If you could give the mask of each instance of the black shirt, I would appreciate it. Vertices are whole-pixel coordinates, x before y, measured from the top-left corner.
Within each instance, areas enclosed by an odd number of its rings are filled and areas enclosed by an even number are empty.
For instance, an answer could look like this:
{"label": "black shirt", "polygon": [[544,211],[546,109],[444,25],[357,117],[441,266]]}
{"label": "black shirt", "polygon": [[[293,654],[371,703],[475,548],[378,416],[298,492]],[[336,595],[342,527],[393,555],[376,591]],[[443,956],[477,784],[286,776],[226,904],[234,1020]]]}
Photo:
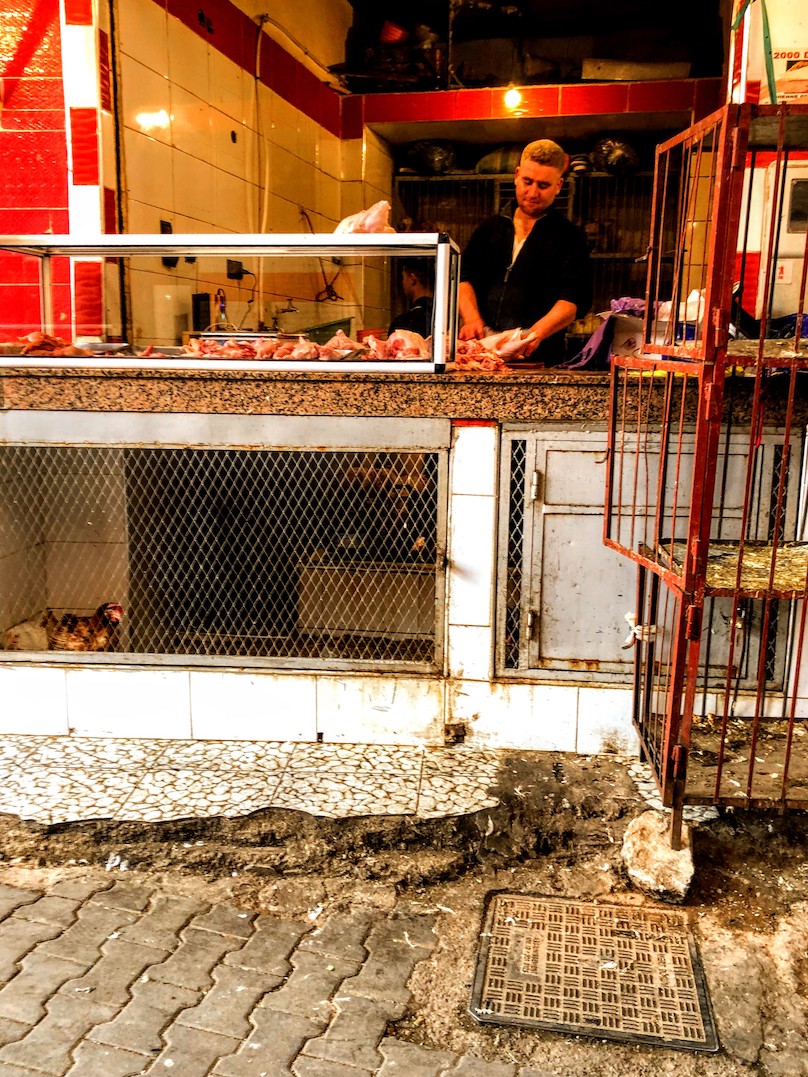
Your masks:
{"label": "black shirt", "polygon": [[422,296],[415,300],[411,308],[407,311],[397,316],[391,323],[388,331],[388,335],[398,330],[407,330],[419,333],[424,338],[431,336],[432,328],[433,296]]}
{"label": "black shirt", "polygon": [[[515,233],[512,215],[505,213],[487,219],[474,231],[462,256],[460,279],[473,285],[483,322],[492,329],[527,328],[547,313],[560,298],[574,304],[579,318],[589,311],[592,301],[592,269],[583,232],[559,211],[551,207],[534,224],[514,262],[511,261]],[[564,359],[564,330],[542,342],[533,354],[534,359],[553,365]]]}

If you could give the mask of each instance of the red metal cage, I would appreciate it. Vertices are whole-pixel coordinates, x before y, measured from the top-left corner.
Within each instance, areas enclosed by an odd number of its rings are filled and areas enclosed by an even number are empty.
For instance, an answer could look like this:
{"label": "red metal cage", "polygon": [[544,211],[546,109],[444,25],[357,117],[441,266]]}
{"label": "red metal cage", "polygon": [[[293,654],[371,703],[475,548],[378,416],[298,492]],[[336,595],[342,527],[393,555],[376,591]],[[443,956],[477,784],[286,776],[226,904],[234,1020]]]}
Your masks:
{"label": "red metal cage", "polygon": [[[643,752],[654,768],[665,805],[673,808],[671,841],[679,847],[684,804],[726,804],[783,808],[808,806],[808,675],[804,667],[808,554],[806,459],[808,319],[805,315],[808,260],[808,105],[729,105],[657,148],[642,355],[613,357],[604,542],[638,564],[634,718]],[[672,247],[660,238],[674,234]]]}

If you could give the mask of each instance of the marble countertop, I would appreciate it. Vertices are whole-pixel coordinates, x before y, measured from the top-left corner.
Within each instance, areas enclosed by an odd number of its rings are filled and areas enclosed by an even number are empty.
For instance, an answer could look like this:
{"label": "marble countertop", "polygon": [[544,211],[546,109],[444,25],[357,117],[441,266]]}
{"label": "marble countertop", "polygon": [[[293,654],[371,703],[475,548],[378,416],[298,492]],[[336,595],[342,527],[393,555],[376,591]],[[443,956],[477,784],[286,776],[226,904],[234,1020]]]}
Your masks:
{"label": "marble countertop", "polygon": [[[82,411],[86,412],[433,418],[499,422],[607,422],[609,410],[610,380],[608,373],[537,368],[513,368],[503,373],[370,371],[213,369],[170,370],[149,368],[103,369],[75,366],[28,366],[23,363],[0,368],[0,411]],[[781,422],[787,406],[789,378],[769,378],[762,390],[768,423]],[[755,379],[739,377],[725,393],[725,405],[733,408],[733,423],[748,421]],[[795,417],[808,421],[808,400],[800,393],[795,402]],[[691,396],[688,412],[692,412],[696,396]]]}
{"label": "marble countertop", "polygon": [[64,410],[129,412],[432,417],[501,421],[527,421],[545,419],[583,421],[607,419],[609,374],[535,369],[492,374],[476,372],[425,373],[293,371],[262,372],[209,370],[173,371],[144,369],[112,370],[29,368],[22,365],[0,370],[0,408],[7,410]]}

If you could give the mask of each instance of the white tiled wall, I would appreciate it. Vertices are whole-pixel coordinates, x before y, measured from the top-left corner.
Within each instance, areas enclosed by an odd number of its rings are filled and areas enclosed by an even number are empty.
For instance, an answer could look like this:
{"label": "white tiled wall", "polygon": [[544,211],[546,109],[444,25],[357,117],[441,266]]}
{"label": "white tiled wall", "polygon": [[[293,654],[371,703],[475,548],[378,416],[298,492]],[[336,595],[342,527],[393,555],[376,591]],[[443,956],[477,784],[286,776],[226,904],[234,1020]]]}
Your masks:
{"label": "white tiled wall", "polygon": [[[448,599],[446,613],[447,677],[324,672],[108,667],[59,666],[57,657],[49,654],[40,666],[0,665],[0,697],[10,699],[0,722],[0,732],[26,733],[67,732],[91,736],[129,736],[213,739],[286,740],[402,744],[442,744],[445,722],[465,724],[470,746],[592,753],[637,751],[632,727],[630,690],[493,681],[494,591],[496,537],[497,433],[494,426],[458,426],[453,429],[450,478]],[[93,531],[77,520],[76,540],[95,540],[117,550],[120,536],[114,521],[101,520]],[[28,701],[41,697],[48,703],[46,714]]]}
{"label": "white tiled wall", "polygon": [[146,738],[190,738],[192,733],[191,723],[189,674],[187,670],[134,669],[120,668],[89,669],[68,668],[65,672],[66,706],[69,733],[79,736],[130,736]]}
{"label": "white tiled wall", "polygon": [[[381,199],[391,200],[392,162],[386,142],[371,133],[345,142],[239,67],[151,0],[127,0],[121,11],[121,82],[126,202],[124,209],[127,232],[157,233],[165,219],[177,234],[211,231],[303,233],[331,231],[342,218]],[[281,327],[288,331],[352,316],[354,330],[388,323],[388,283],[340,278],[335,288],[344,302],[315,302],[322,280],[313,273],[308,284],[299,283],[292,298],[299,313],[286,316]],[[342,33],[350,12],[315,3],[333,29],[328,36],[319,17],[314,35],[323,51],[343,49],[332,33]],[[135,342],[175,343],[156,334],[147,293],[133,285],[135,315],[140,331]],[[224,286],[229,304],[237,302],[233,284],[218,274],[218,280],[187,278],[190,291],[214,291]],[[262,311],[268,324],[275,307],[285,306],[287,294],[269,298]],[[157,270],[160,282],[176,284],[184,266],[175,271]],[[166,125],[160,128],[153,121],[162,114]],[[240,324],[229,307],[229,321]]]}
{"label": "white tiled wall", "polygon": [[5,664],[0,667],[0,697],[3,701],[0,711],[0,734],[63,735],[68,734],[67,703],[64,669],[20,665],[14,666]]}
{"label": "white tiled wall", "polygon": [[[190,690],[193,737],[199,739],[242,739],[251,740],[314,741],[316,737],[316,682],[312,676],[293,674],[195,671],[190,674]],[[228,715],[226,723],[221,720],[224,714]]]}

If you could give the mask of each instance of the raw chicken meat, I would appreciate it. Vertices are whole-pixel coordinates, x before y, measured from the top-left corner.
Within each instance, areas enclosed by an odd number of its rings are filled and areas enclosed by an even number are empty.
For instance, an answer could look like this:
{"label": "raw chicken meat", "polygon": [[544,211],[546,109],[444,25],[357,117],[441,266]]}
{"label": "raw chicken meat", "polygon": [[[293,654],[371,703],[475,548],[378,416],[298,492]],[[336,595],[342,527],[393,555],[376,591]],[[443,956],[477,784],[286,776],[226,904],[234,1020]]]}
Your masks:
{"label": "raw chicken meat", "polygon": [[536,333],[528,333],[523,335],[523,329],[517,328],[489,335],[483,338],[479,342],[485,349],[493,353],[506,362],[522,356],[526,347],[536,338]]}
{"label": "raw chicken meat", "polygon": [[389,224],[390,204],[387,200],[381,200],[367,209],[351,215],[341,220],[334,230],[334,234],[375,233],[394,233],[395,229]]}

